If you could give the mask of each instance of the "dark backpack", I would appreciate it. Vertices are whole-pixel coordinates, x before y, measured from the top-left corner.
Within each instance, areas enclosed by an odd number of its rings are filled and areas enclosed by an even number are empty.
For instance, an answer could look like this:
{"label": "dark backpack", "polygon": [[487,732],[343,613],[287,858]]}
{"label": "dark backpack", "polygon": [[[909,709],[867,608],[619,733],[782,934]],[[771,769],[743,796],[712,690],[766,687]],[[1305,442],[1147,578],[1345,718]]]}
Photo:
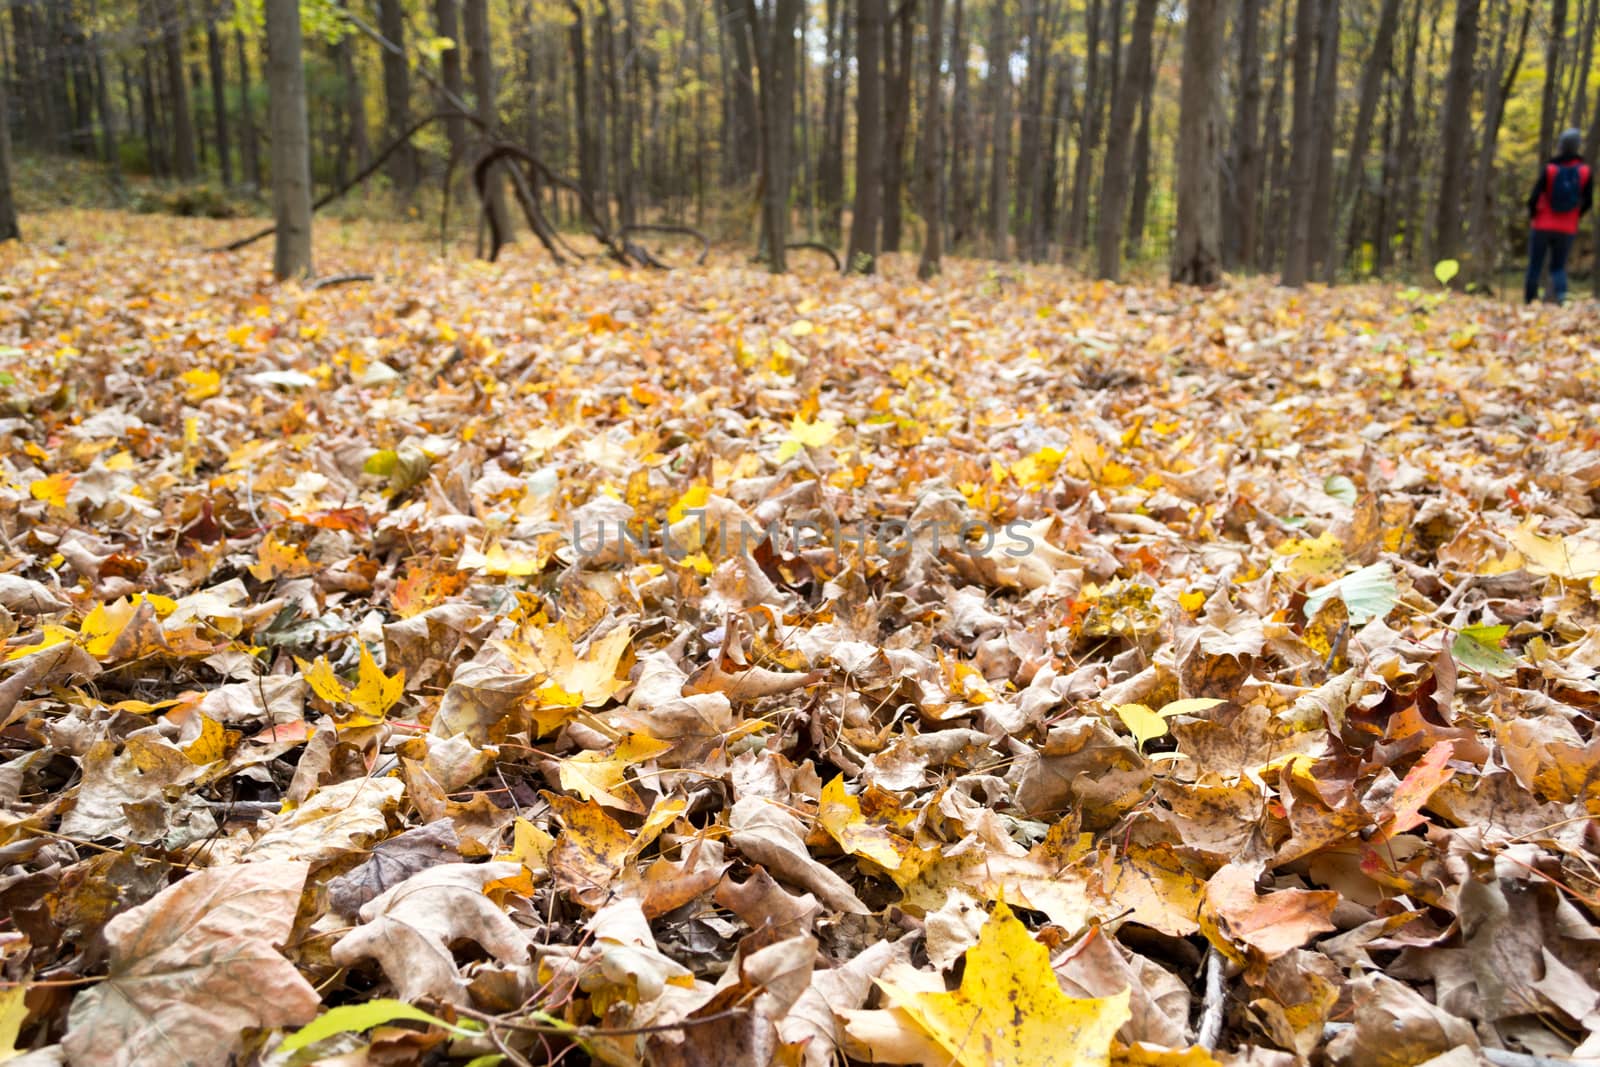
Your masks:
{"label": "dark backpack", "polygon": [[1549,181],[1549,204],[1552,212],[1562,214],[1578,210],[1581,202],[1582,177],[1580,164],[1572,163],[1563,165],[1552,165],[1552,174]]}

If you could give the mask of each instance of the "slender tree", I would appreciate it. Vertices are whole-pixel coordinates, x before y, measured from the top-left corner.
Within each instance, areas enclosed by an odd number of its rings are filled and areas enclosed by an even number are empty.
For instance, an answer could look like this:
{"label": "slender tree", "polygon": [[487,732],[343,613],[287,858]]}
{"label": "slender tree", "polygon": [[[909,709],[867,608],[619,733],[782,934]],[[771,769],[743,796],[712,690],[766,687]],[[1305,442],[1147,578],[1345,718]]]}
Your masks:
{"label": "slender tree", "polygon": [[[1559,120],[1559,89],[1566,30],[1567,0],[1550,0],[1550,19],[1546,39],[1545,68],[1541,97],[1538,142],[1538,153],[1540,160],[1551,156],[1556,126]],[[1454,69],[1452,56],[1452,74]]]}
{"label": "slender tree", "polygon": [[856,189],[849,244],[845,266],[848,272],[875,273],[878,253],[883,189],[883,128],[884,120],[882,50],[888,14],[886,0],[857,0],[858,63]]}
{"label": "slender tree", "polygon": [[167,92],[173,126],[172,156],[175,173],[179,179],[189,180],[199,176],[195,126],[189,101],[183,56],[185,23],[182,6],[175,0],[162,0],[158,11],[161,22],[161,36]]}
{"label": "slender tree", "polygon": [[[1151,77],[1151,40],[1157,5],[1156,0],[1137,0],[1124,83],[1114,95],[1105,148],[1097,237],[1097,276],[1110,280],[1120,279],[1124,221],[1130,189],[1134,121],[1146,80]],[[1184,86],[1185,118],[1189,118],[1188,99],[1191,86],[1187,80]],[[1189,73],[1186,57],[1185,76]]]}
{"label": "slender tree", "polygon": [[1005,259],[1009,256],[1011,135],[1012,122],[1009,17],[1004,0],[995,0],[991,13],[988,85],[992,132],[988,212],[989,254],[994,259]]}
{"label": "slender tree", "polygon": [[275,233],[274,272],[279,280],[312,274],[312,227],[310,149],[305,76],[303,64],[299,0],[265,0],[264,6],[267,37],[267,75],[271,106],[271,160]]}
{"label": "slender tree", "polygon": [[[378,0],[379,29],[383,37],[394,47],[382,49],[382,67],[384,91],[386,132],[390,141],[398,140],[411,125],[409,60],[406,51],[406,13],[402,0]],[[415,191],[418,181],[418,162],[414,147],[408,143],[400,147],[390,158],[389,172],[391,179],[404,196],[408,197]]]}
{"label": "slender tree", "polygon": [[22,239],[14,196],[12,157],[9,118],[9,103],[6,83],[8,79],[0,77],[0,242]]}
{"label": "slender tree", "polygon": [[254,191],[261,187],[261,174],[257,130],[255,122],[249,59],[244,31],[236,27],[235,40],[240,87],[241,119],[240,152],[241,180]]}
{"label": "slender tree", "polygon": [[1221,271],[1221,227],[1218,176],[1222,154],[1221,78],[1225,19],[1221,0],[1189,0],[1183,50],[1181,108],[1176,168],[1177,219],[1171,268],[1173,282],[1207,286],[1219,280]]}
{"label": "slender tree", "polygon": [[[464,0],[462,23],[476,101],[476,116],[491,134],[499,129],[495,80],[487,5],[487,0]],[[500,234],[502,241],[512,240],[511,219],[503,176],[497,173],[490,176],[487,210],[491,213],[496,232]]]}
{"label": "slender tree", "polygon": [[230,157],[226,100],[226,78],[223,45],[218,24],[221,18],[221,11],[214,4],[208,7],[206,19],[207,60],[209,68],[215,144],[219,162],[220,173],[224,186],[231,186],[233,182],[232,162]]}
{"label": "slender tree", "polygon": [[[462,58],[465,51],[465,43],[461,26],[461,0],[433,0],[434,29],[439,38],[450,42],[439,54],[439,73],[443,91],[440,95],[439,106],[446,110],[454,110],[450,100],[464,101],[467,97]],[[444,124],[451,157],[465,162],[464,157],[468,138],[466,117],[452,115]]]}
{"label": "slender tree", "polygon": [[[1241,0],[1237,28],[1239,55],[1239,100],[1232,134],[1231,153],[1232,159],[1230,193],[1228,200],[1228,239],[1224,244],[1229,263],[1235,267],[1254,263],[1259,192],[1262,180],[1260,114],[1262,96],[1260,28],[1263,0]],[[1141,115],[1141,136],[1147,133],[1145,117]]]}
{"label": "slender tree", "polygon": [[1288,218],[1289,234],[1285,248],[1282,281],[1286,286],[1300,286],[1309,280],[1312,266],[1312,221],[1310,207],[1315,185],[1316,155],[1314,140],[1313,79],[1316,39],[1321,2],[1336,3],[1338,0],[1297,0],[1293,69],[1293,115],[1291,128],[1290,173],[1288,196],[1295,206]]}
{"label": "slender tree", "polygon": [[1441,140],[1439,197],[1436,208],[1433,257],[1440,260],[1457,257],[1461,250],[1462,206],[1471,120],[1472,86],[1477,44],[1480,0],[1457,0],[1452,47],[1449,65]]}
{"label": "slender tree", "polygon": [[926,63],[921,159],[921,209],[925,222],[925,234],[918,265],[918,278],[927,280],[937,276],[941,269],[944,207],[941,182],[942,126],[941,48],[943,40],[943,0],[928,0],[928,51]]}

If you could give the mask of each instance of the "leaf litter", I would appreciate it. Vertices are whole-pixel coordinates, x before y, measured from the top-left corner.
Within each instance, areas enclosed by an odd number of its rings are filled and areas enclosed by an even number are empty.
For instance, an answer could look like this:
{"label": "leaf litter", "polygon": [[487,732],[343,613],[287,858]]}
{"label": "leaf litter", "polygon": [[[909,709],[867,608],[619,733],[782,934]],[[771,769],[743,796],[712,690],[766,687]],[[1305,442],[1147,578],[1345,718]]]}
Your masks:
{"label": "leaf litter", "polygon": [[1056,269],[954,265],[937,285],[806,273],[774,278],[732,260],[674,273],[440,262],[391,232],[346,232],[325,259],[378,271],[376,283],[314,290],[269,285],[251,260],[199,256],[209,223],[167,232],[121,216],[57,215],[57,245],[7,250],[0,300],[0,634],[0,1058],[24,1064],[549,1062],[786,1063],[1448,1064],[1515,1054],[1600,1057],[1600,738],[1600,324],[1591,308],[1541,311],[1371,287],[1293,292],[1245,282],[1210,293],[1090,284]]}

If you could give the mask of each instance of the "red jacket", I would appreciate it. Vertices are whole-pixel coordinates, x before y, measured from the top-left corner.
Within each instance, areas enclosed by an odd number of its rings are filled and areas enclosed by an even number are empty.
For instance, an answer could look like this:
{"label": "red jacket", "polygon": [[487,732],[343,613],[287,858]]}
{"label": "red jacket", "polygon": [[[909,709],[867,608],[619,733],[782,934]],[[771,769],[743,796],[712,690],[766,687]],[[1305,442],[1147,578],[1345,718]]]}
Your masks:
{"label": "red jacket", "polygon": [[[1531,226],[1535,230],[1573,235],[1578,232],[1580,219],[1592,204],[1593,180],[1591,169],[1580,156],[1570,156],[1550,161],[1542,168],[1529,199]],[[1559,167],[1574,166],[1579,168],[1581,193],[1579,206],[1566,212],[1553,211],[1550,202],[1550,188]]]}

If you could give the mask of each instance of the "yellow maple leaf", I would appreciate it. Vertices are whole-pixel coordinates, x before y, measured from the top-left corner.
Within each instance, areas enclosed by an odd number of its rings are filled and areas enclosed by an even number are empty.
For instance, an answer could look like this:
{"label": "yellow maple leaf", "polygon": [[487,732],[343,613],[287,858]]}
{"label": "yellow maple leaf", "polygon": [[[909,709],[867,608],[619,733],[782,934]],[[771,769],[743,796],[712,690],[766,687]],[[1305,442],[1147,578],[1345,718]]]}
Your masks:
{"label": "yellow maple leaf", "polygon": [[839,775],[823,787],[820,798],[819,823],[845,852],[867,859],[891,873],[898,871],[912,846],[887,828],[869,822],[863,814],[859,798],[846,791],[843,776]]}
{"label": "yellow maple leaf", "polygon": [[779,463],[784,462],[796,455],[804,448],[822,447],[830,442],[837,436],[839,429],[837,424],[821,421],[808,421],[797,414],[792,420],[788,435],[781,445],[776,458]]}
{"label": "yellow maple leaf", "polygon": [[1274,552],[1284,560],[1281,566],[1283,573],[1297,581],[1312,577],[1331,574],[1343,570],[1346,558],[1342,543],[1330,530],[1315,538],[1292,538],[1276,546]]}
{"label": "yellow maple leaf", "polygon": [[362,716],[375,722],[381,721],[386,714],[401,698],[404,692],[405,672],[402,668],[393,676],[385,675],[363,643],[359,648],[359,659],[356,685],[349,693],[347,700]]}
{"label": "yellow maple leaf", "polygon": [[183,373],[180,378],[188,387],[184,394],[185,400],[194,403],[219,395],[221,389],[221,376],[217,371],[201,368],[195,368]]}
{"label": "yellow maple leaf", "polygon": [[672,747],[671,743],[641,734],[634,734],[625,737],[609,750],[584,752],[560,762],[560,779],[562,788],[585,799],[642,815],[646,810],[634,789],[625,782],[626,773],[631,766],[660,754]]}
{"label": "yellow maple leaf", "polygon": [[1600,543],[1573,537],[1548,537],[1537,533],[1541,521],[1537,516],[1529,516],[1522,524],[1506,534],[1507,541],[1524,557],[1526,569],[1534,574],[1552,575],[1571,580],[1590,578],[1600,575]]}
{"label": "yellow maple leaf", "polygon": [[348,701],[349,692],[326,658],[319,656],[315,662],[310,663],[296,656],[295,661],[315,695],[331,704],[342,704]]}
{"label": "yellow maple leaf", "polygon": [[52,507],[63,508],[67,507],[67,495],[76,483],[77,477],[69,472],[62,471],[43,478],[31,481],[29,485],[30,494],[34,499],[47,502]]}
{"label": "yellow maple leaf", "polygon": [[978,943],[967,951],[961,987],[953,992],[911,992],[879,979],[893,1006],[902,1009],[963,1067],[1102,1067],[1108,1066],[1113,1036],[1131,1016],[1128,991],[1105,998],[1071,998],[1062,991],[1050,966],[1049,954],[1002,901],[980,932]]}

